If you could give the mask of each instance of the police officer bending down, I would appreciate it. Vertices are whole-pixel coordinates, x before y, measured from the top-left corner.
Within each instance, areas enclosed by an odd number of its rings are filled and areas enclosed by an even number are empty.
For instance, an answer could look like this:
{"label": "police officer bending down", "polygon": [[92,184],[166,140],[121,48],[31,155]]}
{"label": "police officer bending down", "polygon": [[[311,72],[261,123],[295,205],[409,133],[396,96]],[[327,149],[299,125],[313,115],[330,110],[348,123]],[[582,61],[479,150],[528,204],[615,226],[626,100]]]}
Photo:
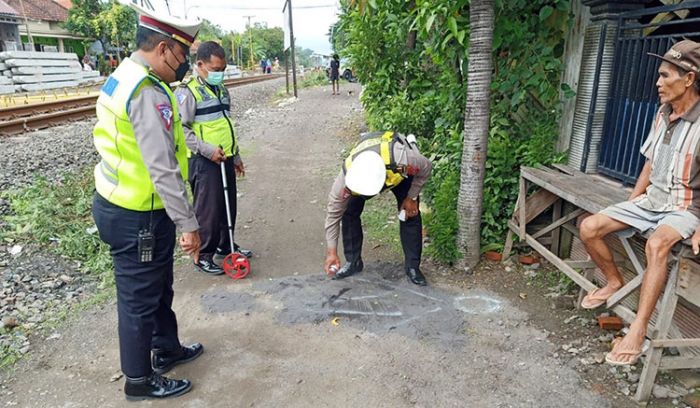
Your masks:
{"label": "police officer bending down", "polygon": [[[224,162],[226,172],[232,224],[235,228],[236,210],[236,174],[245,175],[244,165],[240,157],[230,112],[230,94],[222,83],[226,65],[224,49],[218,44],[211,41],[201,43],[197,52],[196,73],[175,91],[183,123],[186,142],[190,151],[189,168],[189,179],[193,192],[195,213],[200,226],[200,234],[202,242],[200,259],[194,264],[203,272],[214,275],[223,274],[223,269],[213,262],[213,255],[225,256],[232,252],[229,241],[227,219],[220,163]],[[243,249],[234,244],[233,250],[248,257],[252,256],[251,251]]]}
{"label": "police officer bending down", "polygon": [[[419,194],[424,184],[430,176],[432,168],[430,161],[419,153],[414,136],[405,137],[395,132],[374,132],[364,134],[360,143],[351,151],[334,183],[330,192],[325,225],[327,245],[327,253],[324,267],[327,274],[334,275],[336,279],[341,279],[359,272],[364,268],[361,257],[363,236],[360,216],[367,200],[385,190],[389,189],[395,194],[398,209],[406,216],[400,223],[400,236],[405,258],[405,272],[412,283],[425,286],[427,283],[419,268],[422,250],[422,222],[419,210]],[[341,219],[344,250],[346,262],[339,271],[340,262],[337,252],[337,245]]]}
{"label": "police officer bending down", "polygon": [[124,60],[103,86],[97,104],[97,123],[93,132],[95,145],[102,159],[94,171],[96,192],[93,203],[93,214],[101,239],[110,246],[114,264],[117,293],[121,368],[126,377],[124,390],[127,399],[163,398],[184,394],[193,387],[188,380],[174,380],[160,376],[176,365],[193,360],[203,352],[203,346],[197,343],[186,347],[179,342],[176,316],[171,307],[173,299],[173,254],[177,227],[182,233],[179,245],[197,260],[200,243],[196,218],[187,196],[183,180],[187,172],[186,146],[175,97],[167,84],[182,79],[189,68],[188,52],[201,24],[169,17],[165,11],[147,10],[130,3],[140,14],[136,39],[138,50]]}

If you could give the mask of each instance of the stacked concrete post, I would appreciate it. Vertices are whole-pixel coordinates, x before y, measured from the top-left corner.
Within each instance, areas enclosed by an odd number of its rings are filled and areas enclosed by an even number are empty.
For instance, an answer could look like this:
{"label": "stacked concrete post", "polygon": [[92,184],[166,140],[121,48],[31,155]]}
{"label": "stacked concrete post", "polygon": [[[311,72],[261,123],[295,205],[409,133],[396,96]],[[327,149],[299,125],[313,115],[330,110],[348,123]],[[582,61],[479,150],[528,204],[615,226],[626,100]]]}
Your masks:
{"label": "stacked concrete post", "polygon": [[21,51],[0,52],[0,69],[2,73],[0,80],[0,94],[19,92],[33,92],[59,88],[74,87],[91,82],[96,82],[100,80],[99,71],[83,71],[77,55],[73,53],[47,52]]}

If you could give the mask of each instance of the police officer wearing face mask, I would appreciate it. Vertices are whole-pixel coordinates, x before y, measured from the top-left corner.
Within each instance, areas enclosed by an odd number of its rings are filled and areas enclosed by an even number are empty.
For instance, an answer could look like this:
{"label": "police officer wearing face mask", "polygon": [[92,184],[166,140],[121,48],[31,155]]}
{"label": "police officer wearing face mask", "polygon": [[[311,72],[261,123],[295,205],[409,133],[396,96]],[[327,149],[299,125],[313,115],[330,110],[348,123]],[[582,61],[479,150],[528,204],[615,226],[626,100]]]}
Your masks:
{"label": "police officer wearing face mask", "polygon": [[200,244],[199,227],[194,210],[188,201],[184,180],[187,173],[186,144],[175,97],[168,84],[182,79],[189,68],[188,51],[199,29],[200,21],[187,21],[169,16],[166,10],[156,10],[148,3],[149,9],[129,3],[140,14],[136,40],[138,49],[123,61],[102,87],[96,106],[97,122],[93,133],[95,146],[101,158],[94,172],[96,191],[93,203],[93,215],[101,239],[109,245],[114,262],[118,312],[118,326],[121,368],[126,378],[124,390],[127,400],[173,397],[188,392],[193,386],[188,380],[175,380],[160,376],[176,365],[192,361],[203,353],[203,346],[198,343],[185,347],[179,341],[177,319],[172,308],[173,294],[173,256],[177,229],[181,231],[180,246],[197,260]]}
{"label": "police officer wearing face mask", "polygon": [[232,249],[229,241],[227,219],[222,176],[220,165],[223,161],[226,172],[232,225],[235,226],[236,208],[236,175],[244,176],[245,169],[240,156],[232,120],[230,116],[230,94],[223,84],[223,78],[226,65],[224,49],[216,42],[208,41],[200,44],[197,53],[195,74],[175,91],[184,127],[186,142],[190,151],[189,168],[189,180],[193,191],[195,212],[200,225],[200,234],[202,241],[199,260],[195,262],[196,267],[203,272],[212,275],[220,275],[224,270],[214,262],[214,255],[227,256],[232,250],[248,257],[252,256],[251,251],[243,249],[236,245]]}

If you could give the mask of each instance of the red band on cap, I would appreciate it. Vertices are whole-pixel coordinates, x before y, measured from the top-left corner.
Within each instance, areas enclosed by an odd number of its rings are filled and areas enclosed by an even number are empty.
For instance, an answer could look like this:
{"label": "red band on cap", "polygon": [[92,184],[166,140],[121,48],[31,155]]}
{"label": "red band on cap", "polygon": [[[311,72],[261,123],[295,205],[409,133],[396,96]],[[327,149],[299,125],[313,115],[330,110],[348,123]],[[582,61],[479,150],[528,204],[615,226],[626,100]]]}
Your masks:
{"label": "red band on cap", "polygon": [[169,25],[149,17],[144,15],[140,15],[140,21],[153,26],[170,34],[176,35],[181,37],[191,43],[194,42],[194,37],[191,36]]}

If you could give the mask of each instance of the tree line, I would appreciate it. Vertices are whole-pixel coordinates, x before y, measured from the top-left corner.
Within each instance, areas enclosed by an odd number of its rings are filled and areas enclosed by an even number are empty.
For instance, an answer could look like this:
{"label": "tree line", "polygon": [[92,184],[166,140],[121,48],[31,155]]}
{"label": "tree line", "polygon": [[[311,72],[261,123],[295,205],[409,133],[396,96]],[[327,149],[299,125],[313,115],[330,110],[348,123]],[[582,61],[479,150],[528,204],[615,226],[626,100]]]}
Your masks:
{"label": "tree line", "polygon": [[[96,40],[100,42],[105,53],[119,55],[119,49],[123,54],[134,47],[137,19],[137,15],[135,11],[115,0],[73,0],[73,6],[68,13],[68,18],[64,25],[66,29],[75,34],[88,38],[90,43]],[[264,23],[257,22],[250,26],[243,32],[227,31],[204,18],[198,37],[198,41],[217,41],[224,47],[228,61],[246,68],[250,61],[255,65],[263,58],[273,61],[277,58],[283,66],[285,58],[283,32],[281,27],[269,27]],[[297,64],[308,66],[312,65],[312,50],[296,46]]]}

